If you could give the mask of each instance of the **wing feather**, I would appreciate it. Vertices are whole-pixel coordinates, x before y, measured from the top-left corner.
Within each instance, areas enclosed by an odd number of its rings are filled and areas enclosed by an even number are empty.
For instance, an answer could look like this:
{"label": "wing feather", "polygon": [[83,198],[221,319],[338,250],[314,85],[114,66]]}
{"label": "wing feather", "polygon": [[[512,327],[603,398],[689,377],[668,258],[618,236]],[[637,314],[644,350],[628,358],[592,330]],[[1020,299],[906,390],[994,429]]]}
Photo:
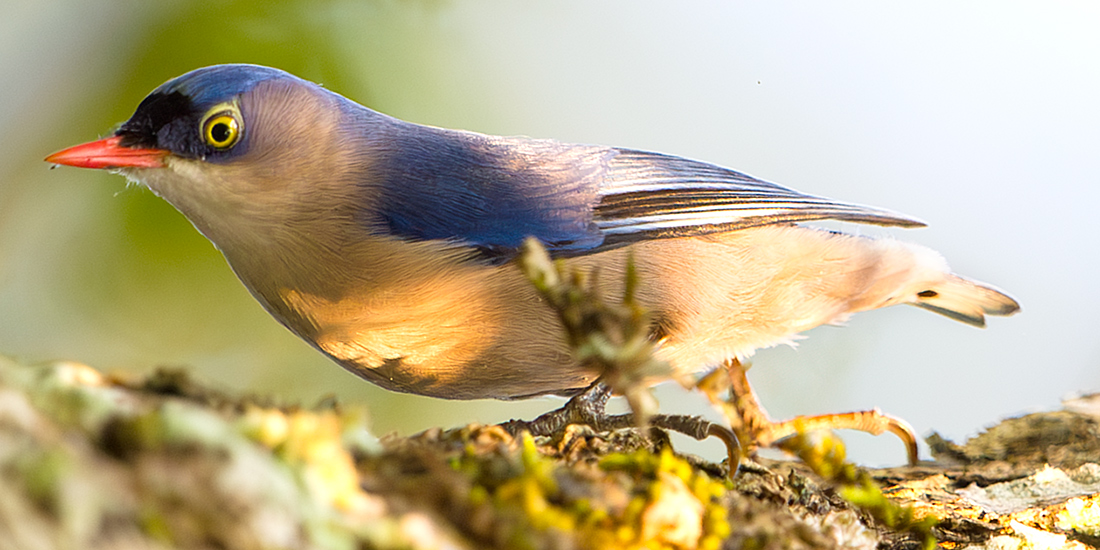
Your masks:
{"label": "wing feather", "polygon": [[919,220],[890,211],[809,195],[723,167],[664,154],[518,137],[503,137],[425,127],[394,121],[394,131],[378,142],[386,144],[371,162],[361,182],[377,198],[366,218],[376,229],[414,240],[447,240],[478,250],[481,257],[500,263],[514,257],[522,240],[530,235],[540,239],[555,256],[585,255],[643,239],[710,234],[763,225],[827,219],[910,227],[925,225]]}
{"label": "wing feather", "polygon": [[916,227],[925,225],[920,220],[891,211],[809,195],[726,168],[674,156],[618,148],[603,177],[595,223],[607,238],[607,245],[617,241],[713,233],[762,225],[828,219],[892,226]]}

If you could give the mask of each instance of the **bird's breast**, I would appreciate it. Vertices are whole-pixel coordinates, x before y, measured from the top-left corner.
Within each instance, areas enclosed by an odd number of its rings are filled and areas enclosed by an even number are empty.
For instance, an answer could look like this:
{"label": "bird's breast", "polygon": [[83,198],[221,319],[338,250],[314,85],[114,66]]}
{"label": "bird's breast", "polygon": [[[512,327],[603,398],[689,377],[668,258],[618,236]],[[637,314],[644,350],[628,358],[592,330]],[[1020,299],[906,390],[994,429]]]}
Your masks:
{"label": "bird's breast", "polygon": [[581,388],[591,377],[573,363],[564,345],[556,315],[539,298],[514,264],[488,265],[471,259],[471,252],[440,242],[379,238],[348,247],[337,258],[315,258],[301,263],[300,269],[271,268],[295,263],[286,261],[267,261],[268,269],[234,268],[268,310],[292,331],[349,370],[387,389],[451,399],[507,398]]}

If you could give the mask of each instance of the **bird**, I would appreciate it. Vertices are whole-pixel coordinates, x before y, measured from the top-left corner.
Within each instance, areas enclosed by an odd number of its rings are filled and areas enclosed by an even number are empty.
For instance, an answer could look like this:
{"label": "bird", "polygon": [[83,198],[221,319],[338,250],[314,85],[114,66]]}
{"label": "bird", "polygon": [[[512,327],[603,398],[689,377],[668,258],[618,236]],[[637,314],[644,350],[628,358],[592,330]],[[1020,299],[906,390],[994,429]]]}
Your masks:
{"label": "bird", "polygon": [[1019,303],[997,288],[952,273],[941,254],[918,244],[828,230],[806,223],[821,220],[913,228],[924,222],[893,211],[811,195],[714,164],[656,152],[525,137],[504,137],[411,123],[374,111],[319,85],[274,68],[242,63],[197,68],[154,89],[110,136],[49,155],[49,163],[113,171],[145,187],[174,206],[219,249],[236,275],[261,305],[286,328],[349,371],[388,390],[449,399],[515,399],[547,394],[571,395],[595,383],[595,374],[574,359],[561,337],[561,323],[512,262],[529,236],[573,270],[601,272],[600,290],[620,293],[628,257],[638,272],[637,300],[652,313],[657,356],[679,373],[701,373],[728,359],[748,359],[756,350],[790,342],[817,325],[842,323],[854,313],[900,304],[913,305],[980,328],[988,315],[1005,316],[1019,311]]}

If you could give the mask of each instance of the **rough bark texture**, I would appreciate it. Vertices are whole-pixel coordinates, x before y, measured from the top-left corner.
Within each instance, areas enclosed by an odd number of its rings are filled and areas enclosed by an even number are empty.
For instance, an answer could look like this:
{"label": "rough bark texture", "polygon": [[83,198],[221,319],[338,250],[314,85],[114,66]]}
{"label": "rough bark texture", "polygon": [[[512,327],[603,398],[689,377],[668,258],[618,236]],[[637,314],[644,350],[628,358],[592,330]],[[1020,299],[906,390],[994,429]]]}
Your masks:
{"label": "rough bark texture", "polygon": [[[554,438],[514,438],[498,427],[474,426],[376,442],[363,428],[363,415],[332,403],[313,409],[275,406],[252,397],[228,396],[201,386],[180,372],[160,371],[144,379],[118,379],[73,362],[30,366],[0,358],[0,549],[411,548],[909,548],[921,545],[916,535],[888,527],[867,508],[851,505],[852,492],[819,479],[799,462],[747,462],[733,480],[726,479],[726,466],[676,454],[663,432],[632,429],[600,434],[576,425]],[[914,467],[872,471],[890,500],[912,506],[915,517],[938,517],[934,533],[946,548],[1079,548],[1100,545],[1100,422],[1094,405],[1083,399],[1064,410],[1007,420],[961,446],[933,437],[930,441],[938,460]]]}

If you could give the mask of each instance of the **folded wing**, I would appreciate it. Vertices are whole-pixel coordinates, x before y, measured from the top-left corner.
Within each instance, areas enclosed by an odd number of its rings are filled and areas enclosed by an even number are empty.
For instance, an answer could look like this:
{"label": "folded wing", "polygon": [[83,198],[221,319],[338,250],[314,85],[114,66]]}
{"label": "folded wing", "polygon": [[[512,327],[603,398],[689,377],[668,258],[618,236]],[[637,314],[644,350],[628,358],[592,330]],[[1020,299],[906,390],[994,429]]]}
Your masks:
{"label": "folded wing", "polygon": [[925,225],[920,221],[895,212],[809,195],[720,166],[664,154],[516,137],[502,137],[419,126],[417,131],[396,132],[385,139],[386,149],[369,163],[370,170],[363,178],[379,198],[372,215],[375,223],[395,235],[418,240],[448,240],[477,250],[482,258],[500,262],[514,257],[526,236],[538,237],[554,256],[583,255],[640,240],[724,232],[764,225],[830,219],[872,224],[912,227]]}
{"label": "folded wing", "polygon": [[633,150],[618,150],[618,154],[610,160],[602,181],[600,200],[596,208],[595,223],[605,236],[605,244],[626,240],[703,234],[736,230],[761,225],[828,219],[889,226],[915,227],[924,226],[923,222],[896,212],[809,195],[732,170],[679,157]]}

